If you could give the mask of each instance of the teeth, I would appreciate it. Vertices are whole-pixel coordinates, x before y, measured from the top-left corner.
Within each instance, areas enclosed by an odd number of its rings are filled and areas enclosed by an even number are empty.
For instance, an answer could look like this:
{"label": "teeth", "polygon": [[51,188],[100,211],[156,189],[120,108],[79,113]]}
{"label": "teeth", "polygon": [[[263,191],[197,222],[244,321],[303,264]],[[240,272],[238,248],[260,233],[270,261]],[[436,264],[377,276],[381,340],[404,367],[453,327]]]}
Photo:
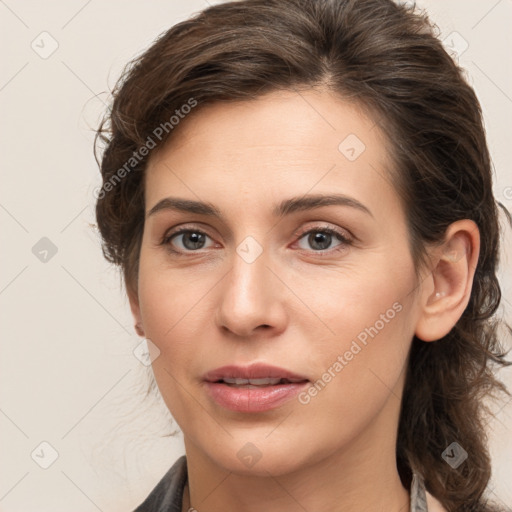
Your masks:
{"label": "teeth", "polygon": [[258,379],[249,379],[249,383],[252,385],[275,385],[280,383],[281,382],[281,378],[262,378]]}
{"label": "teeth", "polygon": [[261,386],[276,385],[280,383],[282,379],[280,378],[264,378],[254,379],[232,378],[223,378],[223,381],[227,384],[241,386],[248,385]]}

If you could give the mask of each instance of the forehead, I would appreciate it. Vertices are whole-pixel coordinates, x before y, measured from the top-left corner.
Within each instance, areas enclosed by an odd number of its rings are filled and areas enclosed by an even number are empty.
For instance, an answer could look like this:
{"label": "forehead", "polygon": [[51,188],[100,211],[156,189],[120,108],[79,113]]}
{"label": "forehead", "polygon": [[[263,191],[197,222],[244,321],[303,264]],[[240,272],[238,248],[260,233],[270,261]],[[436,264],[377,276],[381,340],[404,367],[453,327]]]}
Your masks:
{"label": "forehead", "polygon": [[329,191],[351,194],[374,204],[384,199],[396,201],[396,194],[390,182],[389,144],[378,126],[357,106],[328,91],[307,90],[273,92],[249,101],[219,102],[201,107],[180,122],[165,146],[150,159],[146,175],[146,203],[149,208],[167,192],[193,198],[232,193],[250,203],[253,199],[259,204],[274,196],[293,195],[310,192],[320,193]]}

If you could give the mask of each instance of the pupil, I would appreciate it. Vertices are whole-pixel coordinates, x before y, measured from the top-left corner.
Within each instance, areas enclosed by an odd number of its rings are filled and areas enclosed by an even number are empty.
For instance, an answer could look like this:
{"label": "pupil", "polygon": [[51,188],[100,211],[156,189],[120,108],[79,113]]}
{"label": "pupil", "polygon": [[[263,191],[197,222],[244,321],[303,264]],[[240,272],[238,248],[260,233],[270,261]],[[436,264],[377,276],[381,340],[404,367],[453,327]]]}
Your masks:
{"label": "pupil", "polygon": [[184,244],[187,249],[197,249],[201,247],[204,243],[204,235],[199,233],[192,232],[187,235],[186,235],[183,240]]}
{"label": "pupil", "polygon": [[[331,235],[327,233],[312,233],[309,237],[309,241],[312,247],[321,250],[323,250],[329,247],[331,240]],[[320,247],[317,247],[319,243]]]}

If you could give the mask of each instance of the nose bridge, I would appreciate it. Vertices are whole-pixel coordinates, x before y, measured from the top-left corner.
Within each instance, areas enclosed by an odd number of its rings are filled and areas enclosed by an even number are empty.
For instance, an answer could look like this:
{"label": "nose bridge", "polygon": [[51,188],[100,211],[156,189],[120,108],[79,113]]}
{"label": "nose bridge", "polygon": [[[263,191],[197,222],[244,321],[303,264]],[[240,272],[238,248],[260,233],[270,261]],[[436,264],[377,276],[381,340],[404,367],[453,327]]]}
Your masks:
{"label": "nose bridge", "polygon": [[284,320],[284,313],[280,295],[281,292],[278,281],[269,268],[271,264],[269,250],[264,248],[253,237],[246,237],[236,248],[232,255],[231,262],[232,267],[225,278],[220,299],[219,312],[219,323],[233,332],[240,335],[248,335],[259,326],[264,325],[280,329]]}

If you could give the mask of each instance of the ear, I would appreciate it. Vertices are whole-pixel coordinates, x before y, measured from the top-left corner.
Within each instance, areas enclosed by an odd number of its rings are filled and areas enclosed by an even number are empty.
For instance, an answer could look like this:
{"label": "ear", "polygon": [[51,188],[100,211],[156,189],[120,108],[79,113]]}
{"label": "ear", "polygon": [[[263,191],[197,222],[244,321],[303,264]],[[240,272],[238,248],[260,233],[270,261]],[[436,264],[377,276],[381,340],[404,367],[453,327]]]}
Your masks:
{"label": "ear", "polygon": [[131,312],[135,323],[134,326],[136,333],[140,336],[145,337],[145,334],[143,326],[138,295],[137,290],[135,290],[131,287],[128,287],[127,292],[129,300]]}
{"label": "ear", "polygon": [[432,264],[431,271],[422,283],[422,290],[420,294],[420,315],[416,326],[415,335],[420,339],[427,342],[438,340],[450,332],[464,312],[469,302],[475,271],[477,265],[480,247],[480,237],[477,225],[472,220],[464,219],[451,224],[446,231],[444,243],[434,249],[431,258]]}

